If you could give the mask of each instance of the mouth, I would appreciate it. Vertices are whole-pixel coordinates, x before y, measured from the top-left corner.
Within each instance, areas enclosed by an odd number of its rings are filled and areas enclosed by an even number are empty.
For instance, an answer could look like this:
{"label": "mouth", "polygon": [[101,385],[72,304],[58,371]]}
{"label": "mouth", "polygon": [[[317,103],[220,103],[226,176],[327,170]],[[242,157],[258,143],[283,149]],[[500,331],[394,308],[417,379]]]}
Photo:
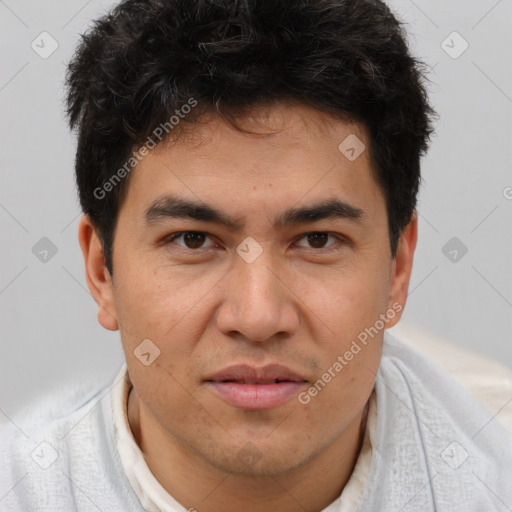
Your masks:
{"label": "mouth", "polygon": [[242,384],[265,385],[286,382],[300,382],[299,380],[283,379],[262,380],[242,379],[226,379],[221,381],[215,381],[213,382],[232,383],[230,382]]}
{"label": "mouth", "polygon": [[262,410],[275,408],[280,406],[299,393],[302,388],[307,385],[308,381],[297,373],[282,365],[268,365],[262,368],[258,368],[247,365],[237,365],[225,369],[211,376],[204,381],[209,388],[229,405],[246,410]]}

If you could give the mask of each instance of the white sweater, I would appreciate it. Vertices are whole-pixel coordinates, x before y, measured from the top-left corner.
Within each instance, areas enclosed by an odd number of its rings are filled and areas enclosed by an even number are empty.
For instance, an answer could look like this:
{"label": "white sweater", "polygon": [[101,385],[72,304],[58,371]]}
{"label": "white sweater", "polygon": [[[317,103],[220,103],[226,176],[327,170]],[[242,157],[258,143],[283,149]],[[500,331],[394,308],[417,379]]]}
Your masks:
{"label": "white sweater", "polygon": [[[487,411],[444,371],[418,352],[386,332],[383,355],[370,408],[365,444],[352,477],[339,498],[322,512],[392,512],[431,512],[498,512],[512,509],[512,438]],[[103,512],[186,511],[159,484],[149,470],[129,431],[124,410],[129,381],[124,366],[114,380],[105,386],[77,385],[26,409],[15,418],[3,421],[0,427],[0,512],[81,512],[99,510]]]}

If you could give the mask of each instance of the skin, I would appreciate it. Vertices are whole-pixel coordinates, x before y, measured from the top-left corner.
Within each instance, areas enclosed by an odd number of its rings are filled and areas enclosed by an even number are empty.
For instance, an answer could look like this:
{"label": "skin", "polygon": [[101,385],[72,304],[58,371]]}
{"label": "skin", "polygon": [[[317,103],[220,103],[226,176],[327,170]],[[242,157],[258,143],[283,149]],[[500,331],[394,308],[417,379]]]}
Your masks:
{"label": "skin", "polygon": [[[307,106],[281,104],[255,110],[250,118],[244,118],[242,127],[262,135],[250,135],[237,131],[216,116],[193,126],[173,144],[159,144],[133,169],[126,198],[120,208],[113,249],[113,280],[104,266],[103,252],[97,233],[86,215],[80,221],[79,238],[85,261],[87,283],[99,307],[98,320],[108,330],[119,330],[133,387],[128,400],[128,418],[132,432],[152,472],[166,490],[186,508],[195,507],[199,512],[264,511],[321,511],[339,496],[350,476],[360,450],[364,413],[381,359],[383,329],[306,405],[294,397],[278,407],[261,411],[242,410],[226,403],[205,384],[204,378],[237,362],[260,367],[269,363],[284,364],[314,384],[365,329],[371,326],[394,305],[405,306],[417,235],[416,213],[401,235],[396,258],[391,258],[385,199],[372,171],[367,133],[361,125],[340,121]],[[191,219],[169,219],[147,226],[143,214],[155,199],[168,193],[212,205],[246,224],[239,233],[219,225]],[[271,220],[285,209],[336,197],[365,211],[363,221],[328,219],[274,229]],[[368,148],[352,163],[337,148],[348,134],[355,134]],[[147,367],[133,353],[144,338],[152,340],[162,353]],[[254,262],[248,264],[235,250],[250,235],[264,250]],[[197,231],[208,234],[194,246],[181,237],[163,244],[165,237],[185,231]],[[345,237],[345,243],[332,236],[315,245],[306,235],[313,232],[326,232]],[[240,456],[243,446],[260,457],[248,465]],[[400,311],[385,325],[390,328],[400,320]]]}

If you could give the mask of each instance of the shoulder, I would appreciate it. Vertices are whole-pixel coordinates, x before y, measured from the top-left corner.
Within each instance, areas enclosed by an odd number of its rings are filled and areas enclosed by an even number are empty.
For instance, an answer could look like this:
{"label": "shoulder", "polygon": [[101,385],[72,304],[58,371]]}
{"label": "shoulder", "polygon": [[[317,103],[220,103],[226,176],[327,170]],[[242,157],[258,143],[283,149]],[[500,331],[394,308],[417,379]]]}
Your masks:
{"label": "shoulder", "polygon": [[[108,510],[111,504],[119,505],[112,496],[115,485],[123,485],[127,483],[115,476],[120,472],[115,460],[116,455],[111,420],[110,390],[120,374],[115,379],[110,378],[105,382],[94,379],[83,382],[74,382],[55,390],[31,402],[13,416],[4,417],[0,425],[0,455],[2,462],[0,466],[0,510],[4,505],[9,510],[21,511],[34,510],[43,511],[90,510],[91,501],[97,505],[103,504]],[[140,510],[133,507],[125,510]]]}
{"label": "shoulder", "polygon": [[[512,437],[486,408],[444,369],[427,356],[402,340],[386,332],[381,363],[375,385],[377,401],[377,427],[372,440],[373,456],[369,482],[384,492],[383,496],[393,496],[394,501],[390,508],[408,505],[404,510],[428,511],[433,510],[500,510],[500,501],[512,503],[512,494],[508,484],[512,479]],[[366,498],[370,504],[375,498],[369,485]],[[493,489],[493,496],[488,489]]]}
{"label": "shoulder", "polygon": [[[512,398],[512,386],[508,391],[508,396],[501,397],[502,401],[494,403],[484,402],[478,382],[485,382],[485,374],[498,371],[490,362],[486,371],[481,368],[486,366],[485,361],[481,361],[481,365],[478,369],[475,361],[467,357],[464,349],[454,350],[447,347],[445,357],[458,357],[458,365],[447,361],[439,362],[438,355],[432,358],[433,350],[422,350],[408,340],[386,333],[379,375],[382,383],[386,382],[401,398],[414,407],[415,414],[427,424],[437,421],[444,427],[455,426],[468,434],[475,441],[479,441],[496,435],[505,442],[512,442],[512,435],[499,420],[494,409],[500,405],[502,409]],[[463,372],[465,363],[468,367],[465,372],[472,371],[476,377],[469,379]],[[436,410],[440,414],[440,418],[435,418]]]}
{"label": "shoulder", "polygon": [[512,369],[500,363],[481,354],[459,346],[448,340],[416,326],[408,324],[400,324],[393,329],[393,336],[399,339],[408,347],[412,348],[430,361],[444,370],[473,397],[488,410],[505,429],[512,435]]}

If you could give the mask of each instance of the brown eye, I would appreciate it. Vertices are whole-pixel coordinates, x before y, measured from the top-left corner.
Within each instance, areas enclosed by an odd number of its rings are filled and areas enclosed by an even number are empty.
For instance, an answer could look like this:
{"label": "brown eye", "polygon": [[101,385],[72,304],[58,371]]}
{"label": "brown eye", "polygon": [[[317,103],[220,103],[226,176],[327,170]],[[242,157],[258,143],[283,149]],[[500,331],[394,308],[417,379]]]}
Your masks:
{"label": "brown eye", "polygon": [[202,247],[206,239],[209,238],[205,233],[196,231],[186,231],[184,232],[177,233],[166,240],[166,243],[170,243],[175,241],[177,239],[182,238],[183,242],[176,244],[187,249],[195,250],[203,248],[208,248],[212,246]]}
{"label": "brown eye", "polygon": [[312,233],[307,235],[308,242],[315,248],[321,248],[327,243],[329,236],[327,233]]}
{"label": "brown eye", "polygon": [[187,247],[192,249],[196,249],[201,247],[201,246],[204,242],[205,236],[203,233],[195,232],[187,232],[186,234],[185,232],[183,239]]}
{"label": "brown eye", "polygon": [[302,239],[306,239],[308,244],[309,248],[316,249],[327,249],[332,247],[336,245],[336,242],[326,245],[330,236],[339,242],[337,243],[343,242],[342,238],[334,235],[327,232],[314,232],[303,235]]}

